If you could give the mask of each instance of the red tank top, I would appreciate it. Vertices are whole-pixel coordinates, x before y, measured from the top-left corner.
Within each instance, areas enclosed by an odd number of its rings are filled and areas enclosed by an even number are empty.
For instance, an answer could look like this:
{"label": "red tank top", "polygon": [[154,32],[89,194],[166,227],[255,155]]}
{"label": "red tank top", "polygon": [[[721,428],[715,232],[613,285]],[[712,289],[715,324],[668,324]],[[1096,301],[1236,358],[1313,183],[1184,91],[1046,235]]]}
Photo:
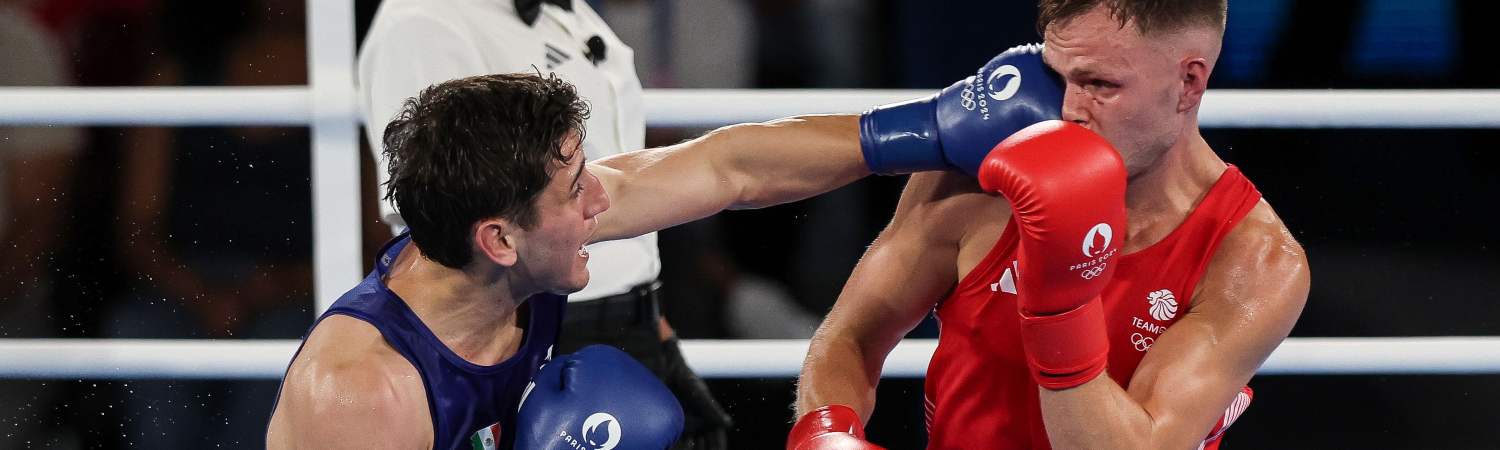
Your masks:
{"label": "red tank top", "polygon": [[[1037,386],[1030,376],[1020,340],[1015,291],[1017,236],[1014,225],[1008,223],[996,245],[935,309],[941,329],[938,346],[929,365],[925,385],[926,409],[929,432],[929,449],[1017,449],[1050,448],[1041,417]],[[1156,338],[1188,311],[1193,291],[1221,240],[1260,200],[1260,192],[1231,164],[1185,220],[1164,239],[1147,248],[1121,257],[1112,279],[1102,295],[1110,346],[1107,374],[1123,387],[1128,385],[1137,366]]]}

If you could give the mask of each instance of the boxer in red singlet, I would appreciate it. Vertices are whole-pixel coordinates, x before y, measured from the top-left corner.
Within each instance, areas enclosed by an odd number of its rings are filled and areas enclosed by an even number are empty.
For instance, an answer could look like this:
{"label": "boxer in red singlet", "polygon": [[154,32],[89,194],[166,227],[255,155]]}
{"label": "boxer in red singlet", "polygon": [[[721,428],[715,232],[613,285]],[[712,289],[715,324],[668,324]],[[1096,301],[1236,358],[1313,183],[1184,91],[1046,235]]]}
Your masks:
{"label": "boxer in red singlet", "polygon": [[958,173],[913,174],[893,219],[858,265],[834,308],[816,334],[800,378],[797,407],[800,418],[787,447],[796,449],[879,448],[862,440],[861,424],[874,409],[874,392],[886,354],[932,309],[942,323],[939,345],[928,370],[925,393],[931,449],[1019,449],[1026,448],[1159,449],[1217,448],[1221,432],[1249,403],[1248,380],[1291,330],[1306,301],[1310,280],[1306,256],[1271,207],[1239,170],[1221,160],[1200,134],[1196,115],[1221,45],[1226,6],[1224,1],[1042,0],[1039,24],[1045,38],[1043,58],[1066,82],[1061,121],[1036,125],[1006,140],[983,163],[978,182]]}

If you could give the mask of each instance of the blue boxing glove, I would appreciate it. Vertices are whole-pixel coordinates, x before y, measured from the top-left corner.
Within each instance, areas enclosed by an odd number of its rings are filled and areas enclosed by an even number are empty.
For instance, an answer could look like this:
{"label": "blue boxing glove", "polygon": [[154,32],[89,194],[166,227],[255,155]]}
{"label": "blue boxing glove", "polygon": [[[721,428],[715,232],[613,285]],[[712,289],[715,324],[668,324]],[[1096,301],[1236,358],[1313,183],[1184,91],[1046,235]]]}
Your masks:
{"label": "blue boxing glove", "polygon": [[667,388],[649,370],[620,350],[605,345],[589,345],[572,354],[555,357],[537,373],[522,400],[516,420],[517,432],[514,448],[518,450],[572,450],[577,449],[658,450],[670,448],[684,428],[684,414],[680,405]]}
{"label": "blue boxing glove", "polygon": [[1042,62],[1042,44],[1030,44],[1011,48],[992,59],[974,75],[961,80],[929,97],[872,108],[860,117],[860,141],[866,164],[872,172],[887,175],[956,168],[972,176],[977,175],[980,163],[994,146],[1016,131],[1041,121],[1060,118],[1063,90],[1061,79]]}

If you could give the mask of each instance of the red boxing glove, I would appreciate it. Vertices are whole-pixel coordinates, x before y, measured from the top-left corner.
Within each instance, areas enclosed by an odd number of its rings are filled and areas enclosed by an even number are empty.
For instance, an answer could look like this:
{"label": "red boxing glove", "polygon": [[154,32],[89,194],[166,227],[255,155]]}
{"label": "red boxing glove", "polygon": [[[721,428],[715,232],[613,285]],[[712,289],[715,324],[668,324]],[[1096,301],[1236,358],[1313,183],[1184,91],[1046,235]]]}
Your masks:
{"label": "red boxing glove", "polygon": [[790,450],[883,450],[885,449],[864,440],[863,427],[857,414],[852,408],[842,405],[829,405],[811,411],[798,420],[790,432],[786,448]]}
{"label": "red boxing glove", "polygon": [[985,158],[978,173],[981,186],[988,192],[999,192],[1010,201],[1019,234],[1018,270],[1018,307],[1022,320],[1022,341],[1037,384],[1050,389],[1064,389],[1081,385],[1103,372],[1107,361],[1108,345],[1102,307],[1099,296],[1113,273],[1113,260],[1125,238],[1126,213],[1124,204],[1126,173],[1121,156],[1105,139],[1080,125],[1054,120],[1031,125],[1001,142]]}

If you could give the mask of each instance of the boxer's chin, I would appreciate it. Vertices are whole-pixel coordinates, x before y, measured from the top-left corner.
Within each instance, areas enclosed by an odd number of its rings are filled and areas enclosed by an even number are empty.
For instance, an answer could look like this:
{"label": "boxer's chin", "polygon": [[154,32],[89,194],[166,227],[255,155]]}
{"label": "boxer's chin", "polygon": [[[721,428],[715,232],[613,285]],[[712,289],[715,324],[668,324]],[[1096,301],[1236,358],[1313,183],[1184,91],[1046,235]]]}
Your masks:
{"label": "boxer's chin", "polygon": [[579,291],[586,287],[590,279],[590,274],[588,270],[585,257],[581,259],[580,263],[576,265],[563,282],[559,290],[564,291],[559,293],[564,295],[574,293]]}

